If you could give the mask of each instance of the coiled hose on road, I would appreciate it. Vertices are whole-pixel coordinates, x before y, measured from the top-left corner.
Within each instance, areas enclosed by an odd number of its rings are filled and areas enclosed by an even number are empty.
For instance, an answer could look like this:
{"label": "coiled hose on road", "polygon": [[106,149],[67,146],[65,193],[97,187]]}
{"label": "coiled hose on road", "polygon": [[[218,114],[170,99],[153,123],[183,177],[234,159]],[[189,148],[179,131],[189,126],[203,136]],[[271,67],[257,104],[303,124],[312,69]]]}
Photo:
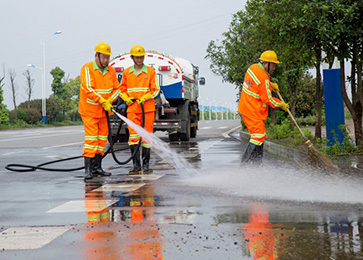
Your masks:
{"label": "coiled hose on road", "polygon": [[[21,164],[9,164],[5,166],[6,170],[17,172],[29,172],[39,170],[50,171],[67,172],[81,170],[85,168],[84,166],[76,168],[63,169],[57,168],[48,168],[44,166],[61,162],[78,159],[84,156],[76,156],[72,157],[63,159],[55,160],[40,164],[36,166]],[[104,154],[102,158],[104,158],[110,151],[113,158],[116,163],[121,165],[126,164],[135,156],[139,149],[141,144],[142,138],[139,139],[138,147],[135,151],[127,160],[123,161],[118,160],[115,153],[119,151],[126,150],[124,149],[120,149],[114,150],[114,145],[117,139],[123,124],[123,120],[119,117],[120,123],[116,135],[112,140],[111,131],[111,127],[110,120],[108,112],[106,112],[107,121],[109,130],[108,139],[110,146]],[[144,127],[145,116],[144,107],[142,103],[140,104],[142,111],[142,127]],[[116,113],[117,118],[119,116]]]}

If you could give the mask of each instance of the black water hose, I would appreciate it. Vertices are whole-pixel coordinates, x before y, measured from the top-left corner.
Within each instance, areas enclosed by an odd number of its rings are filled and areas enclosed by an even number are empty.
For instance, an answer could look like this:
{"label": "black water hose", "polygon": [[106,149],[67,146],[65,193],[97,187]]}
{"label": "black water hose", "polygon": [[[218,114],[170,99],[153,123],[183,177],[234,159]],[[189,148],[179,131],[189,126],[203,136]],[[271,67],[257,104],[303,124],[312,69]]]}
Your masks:
{"label": "black water hose", "polygon": [[[40,164],[36,166],[21,164],[9,164],[5,166],[6,170],[17,172],[29,172],[39,170],[65,172],[75,171],[84,169],[84,166],[76,168],[65,169],[53,168],[47,168],[42,166],[57,163],[70,160],[78,159],[84,156],[77,156],[63,159],[55,160]],[[138,151],[141,144],[142,138],[140,138],[138,145],[138,149],[136,149],[134,153],[125,162],[121,162],[116,158],[115,152],[125,149],[116,150],[112,149],[115,142],[122,127],[122,120],[120,117],[120,124],[118,128],[117,133],[114,139],[112,139],[111,134],[111,130],[109,116],[107,111],[106,113],[109,131],[108,140],[110,142],[110,146],[104,154],[102,158],[103,158],[111,151],[113,158],[117,164],[125,164],[132,160]],[[142,111],[142,126],[144,129],[145,115],[143,103],[140,104]],[[136,100],[134,98],[134,103]]]}
{"label": "black water hose", "polygon": [[[110,144],[110,146],[103,156],[104,157],[111,151],[112,156],[115,162],[121,165],[125,164],[132,160],[138,152],[139,151],[142,140],[142,137],[140,137],[139,144],[138,142],[137,148],[129,158],[123,162],[118,160],[115,154],[115,152],[122,150],[124,150],[125,149],[114,150],[114,147],[113,147],[119,133],[122,126],[122,119],[120,118],[121,121],[116,135],[114,139],[112,141],[111,134],[108,135],[108,139]],[[140,104],[142,111],[142,126],[144,129],[145,123],[145,113],[143,103]],[[111,130],[111,129],[109,117],[108,113],[106,112],[107,122],[108,122],[109,134]],[[135,102],[136,100],[137,99],[132,100]]]}

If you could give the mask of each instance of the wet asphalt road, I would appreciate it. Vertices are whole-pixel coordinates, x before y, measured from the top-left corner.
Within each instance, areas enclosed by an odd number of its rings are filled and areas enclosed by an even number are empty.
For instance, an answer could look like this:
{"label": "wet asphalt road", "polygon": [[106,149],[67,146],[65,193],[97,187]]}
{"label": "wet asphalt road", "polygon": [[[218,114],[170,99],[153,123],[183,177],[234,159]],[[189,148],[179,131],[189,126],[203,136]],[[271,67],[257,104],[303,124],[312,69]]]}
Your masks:
{"label": "wet asphalt road", "polygon": [[[278,157],[265,154],[262,167],[240,166],[241,155],[247,145],[238,139],[238,121],[201,121],[197,137],[188,142],[177,142],[169,144],[170,148],[192,165],[193,169],[186,167],[175,168],[158,153],[152,153],[151,165],[154,170],[153,174],[134,177],[127,176],[130,165],[118,166],[109,155],[104,159],[103,166],[112,170],[113,176],[109,178],[96,178],[91,182],[84,183],[82,176],[84,171],[66,172],[39,171],[21,173],[8,171],[4,168],[9,162],[34,165],[53,160],[77,156],[82,154],[83,126],[9,131],[0,131],[0,259],[258,259],[265,255],[273,259],[363,259],[363,188],[363,181],[361,176],[331,175],[308,171],[287,163]],[[49,166],[56,168],[76,168],[83,165],[82,158]],[[128,159],[129,150],[117,154],[120,160]],[[168,142],[165,133],[156,133],[163,141]],[[123,144],[117,144],[117,148],[123,148]]]}

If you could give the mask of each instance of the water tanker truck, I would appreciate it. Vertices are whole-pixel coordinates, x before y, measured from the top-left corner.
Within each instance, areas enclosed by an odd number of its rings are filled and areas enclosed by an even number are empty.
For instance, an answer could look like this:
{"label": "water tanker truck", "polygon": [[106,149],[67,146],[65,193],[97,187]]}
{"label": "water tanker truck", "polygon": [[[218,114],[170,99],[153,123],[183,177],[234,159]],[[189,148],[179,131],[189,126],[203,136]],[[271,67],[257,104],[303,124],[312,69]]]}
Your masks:
{"label": "water tanker truck", "polygon": [[[154,51],[146,51],[144,64],[155,69],[161,90],[159,95],[155,100],[156,109],[155,114],[154,131],[167,131],[170,141],[187,141],[197,136],[199,115],[198,100],[198,85],[205,85],[205,79],[199,76],[199,68],[187,60],[182,58],[176,58]],[[121,82],[123,71],[134,64],[129,53],[124,53],[112,59],[110,65],[115,68],[119,81]],[[115,116],[111,116],[111,134],[114,139],[117,133],[118,125]],[[128,138],[127,126],[123,126],[117,138],[121,142],[125,142]],[[125,108],[125,103],[117,106],[120,109]]]}

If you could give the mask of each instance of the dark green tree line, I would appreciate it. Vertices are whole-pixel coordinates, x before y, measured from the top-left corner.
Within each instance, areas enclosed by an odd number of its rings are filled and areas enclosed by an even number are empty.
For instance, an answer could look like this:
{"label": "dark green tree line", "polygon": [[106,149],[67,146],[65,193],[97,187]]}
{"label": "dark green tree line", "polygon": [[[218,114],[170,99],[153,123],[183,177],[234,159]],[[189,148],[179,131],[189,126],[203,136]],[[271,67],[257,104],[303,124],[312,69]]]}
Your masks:
{"label": "dark green tree line", "polygon": [[[223,80],[230,82],[241,88],[244,75],[249,65],[258,61],[258,57],[263,51],[271,49],[276,51],[281,62],[278,69],[274,72],[272,80],[278,83],[282,94],[290,104],[293,114],[298,113],[295,109],[298,100],[301,101],[301,91],[306,91],[306,86],[302,86],[304,76],[309,68],[316,68],[315,98],[316,126],[315,137],[321,137],[321,122],[323,99],[323,94],[321,82],[321,62],[327,62],[331,65],[336,57],[340,61],[341,67],[342,93],[346,105],[353,116],[355,130],[356,144],[361,150],[363,145],[362,134],[362,119],[363,97],[362,87],[363,31],[363,1],[323,0],[303,0],[299,1],[279,0],[249,0],[244,10],[237,12],[234,16],[228,31],[224,33],[222,41],[211,41],[208,47],[206,58],[211,59],[211,69],[216,74],[222,76]],[[345,78],[344,65],[347,60],[351,61],[352,68],[350,77]],[[347,79],[351,86],[352,102],[348,98],[346,84]]]}

